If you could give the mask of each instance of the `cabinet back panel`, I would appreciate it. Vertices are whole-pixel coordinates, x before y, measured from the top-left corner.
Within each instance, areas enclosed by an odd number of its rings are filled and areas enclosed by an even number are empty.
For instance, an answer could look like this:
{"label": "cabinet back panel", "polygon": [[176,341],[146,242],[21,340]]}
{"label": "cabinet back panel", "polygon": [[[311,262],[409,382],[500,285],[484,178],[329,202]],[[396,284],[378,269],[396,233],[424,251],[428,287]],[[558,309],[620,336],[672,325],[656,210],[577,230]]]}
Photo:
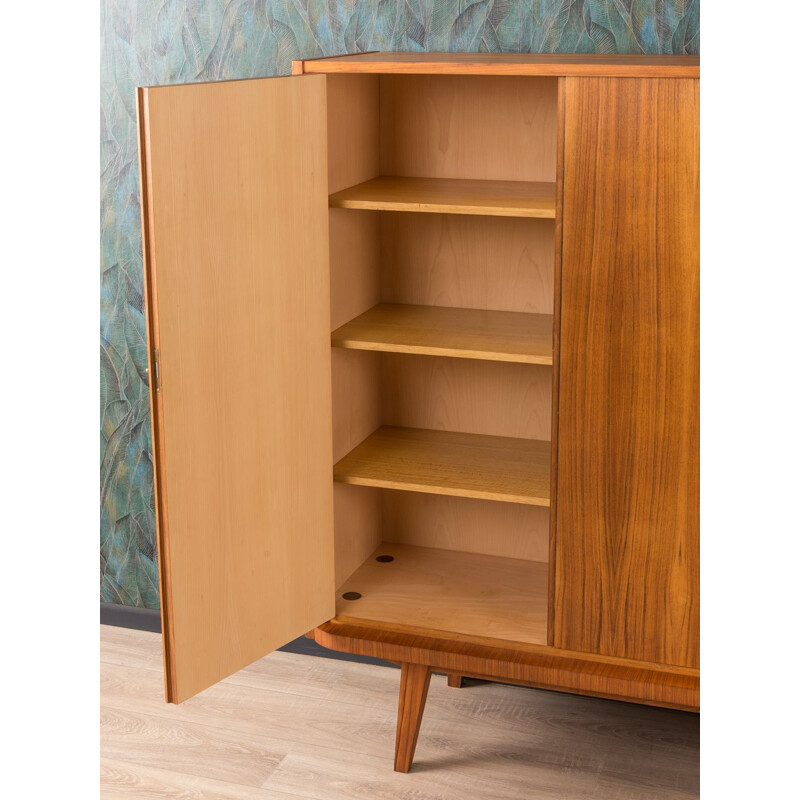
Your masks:
{"label": "cabinet back panel", "polygon": [[483,554],[517,559],[547,562],[549,543],[549,509],[518,504],[417,493],[380,490],[382,495],[383,540],[411,545]]}
{"label": "cabinet back panel", "polygon": [[380,215],[381,238],[380,251],[382,301],[387,302],[553,314],[554,259],[555,249],[553,221],[545,220],[449,215],[396,213],[387,212]]}
{"label": "cabinet back panel", "polygon": [[554,181],[556,164],[557,102],[557,78],[447,76],[411,76],[383,75],[380,79],[380,165],[382,174],[395,176],[530,181]]}
{"label": "cabinet back panel", "polygon": [[382,404],[381,421],[386,425],[545,440],[550,440],[552,385],[552,368],[544,366],[401,354],[381,354]]}

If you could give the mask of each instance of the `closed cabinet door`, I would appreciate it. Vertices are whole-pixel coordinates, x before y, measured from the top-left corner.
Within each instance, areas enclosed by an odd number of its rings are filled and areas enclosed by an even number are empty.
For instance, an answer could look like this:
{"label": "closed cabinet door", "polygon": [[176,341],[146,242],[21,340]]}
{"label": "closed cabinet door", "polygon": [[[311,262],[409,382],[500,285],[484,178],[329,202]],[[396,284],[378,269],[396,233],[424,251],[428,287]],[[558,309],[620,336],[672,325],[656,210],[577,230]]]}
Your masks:
{"label": "closed cabinet door", "polygon": [[699,81],[687,79],[565,79],[563,220],[554,589],[554,645],[563,648],[664,664],[698,667],[699,653]]}
{"label": "closed cabinet door", "polygon": [[326,117],[325,76],[308,76],[140,89],[139,108],[145,272],[147,296],[161,589],[167,700],[180,702],[326,620],[334,614]]}

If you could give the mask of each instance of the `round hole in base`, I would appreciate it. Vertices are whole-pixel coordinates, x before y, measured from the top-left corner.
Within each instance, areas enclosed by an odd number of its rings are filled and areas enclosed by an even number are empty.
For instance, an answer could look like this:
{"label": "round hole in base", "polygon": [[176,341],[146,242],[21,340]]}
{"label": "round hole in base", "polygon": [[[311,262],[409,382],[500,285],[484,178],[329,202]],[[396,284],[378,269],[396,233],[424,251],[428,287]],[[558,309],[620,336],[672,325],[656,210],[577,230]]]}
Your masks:
{"label": "round hole in base", "polygon": [[378,555],[375,560],[378,562],[385,563],[392,562],[394,559],[394,557],[390,555]]}
{"label": "round hole in base", "polygon": [[349,591],[342,594],[342,598],[346,600],[357,600],[362,597],[361,593]]}

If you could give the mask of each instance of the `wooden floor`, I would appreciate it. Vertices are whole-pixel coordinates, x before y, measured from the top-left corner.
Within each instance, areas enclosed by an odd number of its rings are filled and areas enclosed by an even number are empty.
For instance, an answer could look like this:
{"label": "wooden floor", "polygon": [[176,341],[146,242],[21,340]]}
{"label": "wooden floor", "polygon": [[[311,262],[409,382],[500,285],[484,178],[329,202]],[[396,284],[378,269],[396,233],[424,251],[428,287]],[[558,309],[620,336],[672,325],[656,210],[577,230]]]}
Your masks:
{"label": "wooden floor", "polygon": [[164,703],[159,635],[101,625],[101,781],[103,798],[191,798],[195,800],[249,800],[312,798],[319,800],[450,800],[539,800],[562,799],[655,800],[699,797],[699,718],[691,714],[475,681],[461,689],[448,688],[444,676],[433,676],[414,766],[407,776],[392,772],[399,672],[393,669],[277,652],[178,707]]}

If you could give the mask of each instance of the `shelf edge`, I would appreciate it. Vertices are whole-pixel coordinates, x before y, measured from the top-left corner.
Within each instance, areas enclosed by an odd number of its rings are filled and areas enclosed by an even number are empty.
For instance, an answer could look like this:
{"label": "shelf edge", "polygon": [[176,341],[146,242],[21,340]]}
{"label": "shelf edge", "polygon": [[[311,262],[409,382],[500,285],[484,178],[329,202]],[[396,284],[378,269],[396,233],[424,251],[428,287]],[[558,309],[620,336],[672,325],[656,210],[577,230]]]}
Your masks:
{"label": "shelf edge", "polygon": [[552,366],[553,362],[552,356],[534,356],[497,351],[477,350],[453,347],[449,348],[423,345],[407,345],[368,341],[346,338],[334,339],[332,334],[331,346],[342,349],[359,350],[363,351],[435,356],[509,363],[519,363],[546,366]]}
{"label": "shelf edge", "polygon": [[334,473],[334,481],[345,484],[437,495],[470,498],[542,507],[550,507],[550,498],[493,492],[487,490],[473,489],[462,489],[430,484],[419,484],[411,482],[402,482],[388,479],[366,478],[347,474],[343,475]]}

